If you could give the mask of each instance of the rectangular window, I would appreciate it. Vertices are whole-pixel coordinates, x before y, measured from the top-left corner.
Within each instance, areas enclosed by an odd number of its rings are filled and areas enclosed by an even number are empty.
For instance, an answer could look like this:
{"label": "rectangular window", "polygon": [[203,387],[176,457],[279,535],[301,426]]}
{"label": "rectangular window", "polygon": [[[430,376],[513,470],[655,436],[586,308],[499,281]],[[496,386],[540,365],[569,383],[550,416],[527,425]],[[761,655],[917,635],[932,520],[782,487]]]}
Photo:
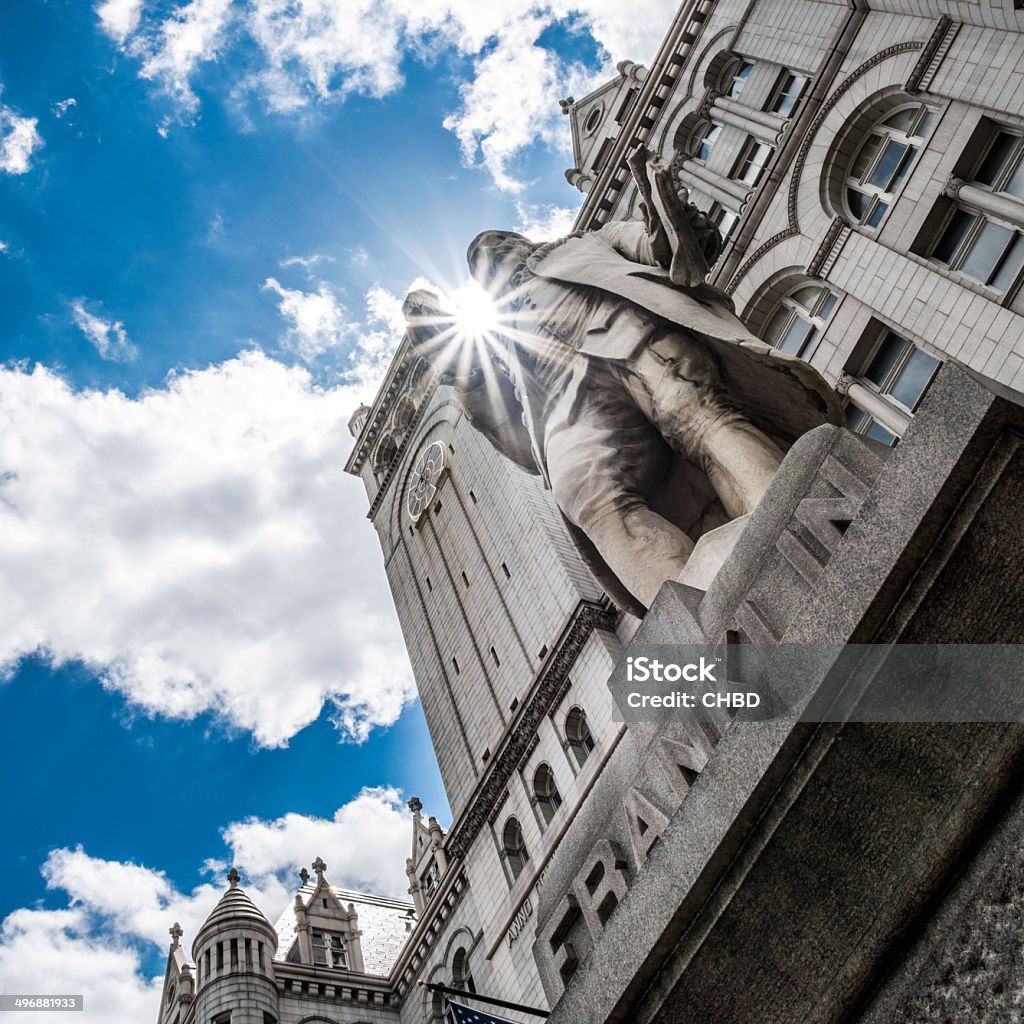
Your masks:
{"label": "rectangular window", "polygon": [[1020,198],[1024,198],[1024,137],[1004,130],[996,130],[972,179],[977,183],[989,187],[995,192],[1001,192]]}
{"label": "rectangular window", "polygon": [[216,966],[218,971],[223,969],[224,965],[224,956],[223,943],[219,941],[216,945]]}
{"label": "rectangular window", "polygon": [[991,219],[985,214],[961,207],[957,207],[931,253],[933,258],[948,267],[1001,292],[1007,291],[1016,283],[1024,266],[1024,238],[1021,231]]}
{"label": "rectangular window", "polygon": [[773,152],[771,147],[750,137],[744,148],[731,177],[735,180],[742,181],[753,187],[757,185],[762,177],[766,166]]}
{"label": "rectangular window", "polygon": [[700,142],[695,155],[698,160],[705,162],[709,159],[715,143],[722,130],[722,126],[714,122],[710,122],[704,135]]}
{"label": "rectangular window", "polygon": [[346,960],[344,940],[340,935],[328,933],[313,933],[313,947],[314,963],[337,969],[344,968],[346,964]]}
{"label": "rectangular window", "polygon": [[237,969],[239,963],[238,956],[238,939],[230,939],[230,967],[233,969]]}
{"label": "rectangular window", "polygon": [[[861,371],[860,380],[881,396],[906,412],[914,412],[938,369],[939,361],[892,331],[886,331]],[[868,413],[851,403],[847,408],[847,426],[855,432],[890,445],[895,444],[896,436]]]}
{"label": "rectangular window", "polygon": [[742,59],[736,68],[732,76],[728,94],[730,98],[736,99],[740,96],[749,78],[754,66],[751,62]]}
{"label": "rectangular window", "polygon": [[797,105],[806,87],[808,81],[807,77],[786,71],[782,75],[773,93],[767,109],[785,118],[790,117]]}
{"label": "rectangular window", "polygon": [[491,655],[496,667],[500,667],[501,663],[498,655],[493,645],[490,649]]}
{"label": "rectangular window", "polygon": [[501,568],[506,578],[507,579],[511,579],[511,573],[506,563],[502,561]]}
{"label": "rectangular window", "polygon": [[708,218],[717,225],[724,240],[728,239],[729,235],[738,220],[738,215],[716,201],[712,205],[708,213]]}
{"label": "rectangular window", "polygon": [[453,668],[456,674],[460,674],[460,667],[457,659],[453,656],[452,661]]}

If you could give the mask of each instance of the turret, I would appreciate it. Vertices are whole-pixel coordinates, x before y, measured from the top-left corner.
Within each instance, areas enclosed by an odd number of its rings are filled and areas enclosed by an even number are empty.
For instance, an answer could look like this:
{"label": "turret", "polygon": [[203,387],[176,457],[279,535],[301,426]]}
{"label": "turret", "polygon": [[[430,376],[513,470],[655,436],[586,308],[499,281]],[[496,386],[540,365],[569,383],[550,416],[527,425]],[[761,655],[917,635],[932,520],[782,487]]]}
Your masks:
{"label": "turret", "polygon": [[278,997],[272,962],[277,949],[277,935],[269,922],[239,886],[239,873],[233,867],[228,876],[230,886],[198,932],[192,950],[196,966],[196,1021],[215,1021],[229,1012],[231,1024],[275,1024],[279,1020]]}

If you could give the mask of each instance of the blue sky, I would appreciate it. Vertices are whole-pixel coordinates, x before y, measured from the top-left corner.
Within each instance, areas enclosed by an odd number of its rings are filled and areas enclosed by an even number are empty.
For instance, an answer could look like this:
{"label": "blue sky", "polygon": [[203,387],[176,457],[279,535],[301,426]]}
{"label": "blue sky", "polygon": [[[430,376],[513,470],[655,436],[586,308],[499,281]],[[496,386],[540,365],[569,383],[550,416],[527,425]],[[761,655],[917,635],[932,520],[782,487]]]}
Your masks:
{"label": "blue sky", "polygon": [[0,743],[9,838],[0,853],[0,991],[87,991],[86,1021],[131,1022],[155,1016],[154,977],[161,975],[168,926],[180,918],[187,946],[235,862],[269,914],[280,911],[302,865],[323,855],[334,883],[403,894],[408,798],[415,792],[447,824],[447,810],[359,481],[344,476],[348,415],[373,392],[400,335],[399,299],[420,278],[451,287],[463,280],[465,244],[484,227],[511,227],[544,237],[567,227],[578,199],[561,174],[571,163],[568,128],[556,100],[604,81],[621,58],[649,60],[674,9],[663,1],[480,5],[479,1],[193,0],[183,5],[148,0],[18,0],[0,5],[0,668]]}

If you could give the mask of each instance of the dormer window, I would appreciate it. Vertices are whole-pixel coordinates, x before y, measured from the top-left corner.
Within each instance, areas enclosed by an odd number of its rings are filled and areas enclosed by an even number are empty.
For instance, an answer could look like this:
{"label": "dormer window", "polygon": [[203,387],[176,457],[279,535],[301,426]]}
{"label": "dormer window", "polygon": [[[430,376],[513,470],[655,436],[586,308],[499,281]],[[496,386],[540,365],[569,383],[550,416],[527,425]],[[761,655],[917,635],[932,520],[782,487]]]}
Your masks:
{"label": "dormer window", "polygon": [[324,932],[314,932],[312,941],[313,959],[314,964],[341,969],[347,966],[346,952],[344,940],[340,935]]}

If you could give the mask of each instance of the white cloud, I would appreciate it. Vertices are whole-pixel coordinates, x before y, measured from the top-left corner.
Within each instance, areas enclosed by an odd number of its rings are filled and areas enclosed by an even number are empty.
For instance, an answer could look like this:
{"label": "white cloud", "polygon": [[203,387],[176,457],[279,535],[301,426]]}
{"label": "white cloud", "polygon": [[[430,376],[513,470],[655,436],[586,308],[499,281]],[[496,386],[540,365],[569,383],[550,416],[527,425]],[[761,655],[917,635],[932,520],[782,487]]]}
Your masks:
{"label": "white cloud", "polygon": [[286,336],[286,343],[305,361],[309,362],[331,349],[338,347],[345,339],[349,326],[346,310],[329,286],[321,283],[317,291],[307,292],[282,286],[274,277],[268,277],[262,288],[273,292],[279,297],[278,312],[292,323]]}
{"label": "white cloud", "polygon": [[411,675],[359,484],[340,468],[351,441],[345,422],[365,393],[355,384],[329,389],[315,387],[308,373],[252,352],[204,370],[183,373],[132,400],[117,391],[76,391],[45,367],[0,369],[0,622],[0,672],[36,651],[56,665],[79,660],[145,712],[188,720],[207,711],[252,734],[260,745],[280,745],[317,717],[326,701],[345,732],[361,740],[373,725],[392,723],[413,694]]}
{"label": "white cloud", "polygon": [[[357,332],[350,356],[351,365],[346,372],[346,378],[364,393],[373,395],[383,378],[396,348],[404,333],[406,322],[401,310],[402,300],[379,285],[374,285],[366,294],[366,321]],[[415,281],[408,290],[419,287]]]}
{"label": "white cloud", "polygon": [[[84,1023],[131,1024],[156,1019],[163,972],[151,978],[143,974],[142,955],[169,948],[169,927],[176,921],[183,927],[186,956],[201,925],[225,891],[222,879],[195,886],[189,893],[178,891],[162,871],[136,864],[93,857],[80,847],[53,850],[41,868],[48,890],[66,896],[66,906],[58,909],[17,909],[0,925],[0,992],[54,992],[84,995]],[[326,820],[290,813],[270,822],[253,819],[227,825],[221,832],[228,847],[227,861],[240,867],[246,892],[273,923],[298,886],[298,869],[320,855],[328,862],[328,879],[336,886],[407,898],[404,864],[410,838],[409,816],[393,788],[365,789]]]}
{"label": "white cloud", "polygon": [[[104,30],[141,63],[140,73],[176,100],[185,116],[194,116],[199,104],[191,83],[201,63],[218,59],[234,46],[245,47],[245,65],[252,69],[233,87],[236,101],[255,93],[271,112],[294,113],[354,94],[381,98],[403,86],[402,64],[409,56],[429,63],[449,53],[472,58],[473,76],[461,86],[462,105],[444,120],[456,135],[468,163],[485,168],[501,188],[517,192],[524,186],[512,165],[525,148],[536,143],[566,147],[569,139],[556,101],[570,91],[579,97],[612,73],[614,59],[651,60],[676,7],[667,0],[554,0],[525,6],[516,0],[416,0],[254,0],[232,8],[229,0],[194,0],[163,18],[140,19],[137,0],[108,0],[99,9]],[[544,31],[556,25],[565,32],[591,35],[603,62],[596,73],[565,62],[553,49],[539,42]]]}
{"label": "white cloud", "polygon": [[410,841],[409,817],[398,791],[390,787],[364,788],[357,797],[337,810],[330,820],[291,813],[272,821],[252,819],[230,825],[222,833],[232,850],[235,864],[265,887],[271,879],[290,879],[302,864],[320,855],[328,865],[327,877],[336,886],[407,899],[407,880],[404,869]]}
{"label": "white cloud", "polygon": [[77,106],[77,100],[73,97],[69,97],[55,103],[52,109],[54,116],[58,119],[62,119],[67,113],[71,109]]}
{"label": "white cloud", "polygon": [[123,45],[139,24],[145,0],[104,0],[95,10],[104,31],[118,44]]}
{"label": "white cloud", "polygon": [[231,0],[192,0],[188,4],[177,8],[160,25],[154,36],[133,50],[144,57],[140,73],[143,78],[154,80],[190,115],[198,110],[199,102],[191,86],[191,78],[199,64],[216,59],[231,15]]}
{"label": "white cloud", "polygon": [[37,129],[38,118],[20,116],[13,108],[0,103],[0,171],[13,175],[25,174],[30,168],[32,155],[45,144]]}
{"label": "white cloud", "polygon": [[578,209],[548,204],[527,204],[517,201],[516,207],[519,220],[513,230],[535,241],[547,241],[561,237],[571,232]]}
{"label": "white cloud", "polygon": [[89,914],[82,909],[44,910],[22,908],[8,915],[0,930],[0,989],[8,993],[22,992],[82,994],[86,1011],[75,1015],[84,1021],[108,1024],[133,1024],[156,1019],[163,977],[148,979],[141,976],[139,952],[115,935],[94,932]]}
{"label": "white cloud", "polygon": [[5,242],[7,241],[0,240],[0,254],[7,254],[10,249],[9,243]]}
{"label": "white cloud", "polygon": [[117,362],[129,362],[135,360],[138,355],[137,347],[129,340],[123,322],[103,317],[100,304],[94,304],[94,308],[99,308],[100,312],[96,313],[90,312],[85,305],[86,300],[79,298],[71,303],[72,317],[75,323],[93,345],[102,359]]}
{"label": "white cloud", "polygon": [[279,264],[282,268],[300,267],[308,273],[312,272],[316,267],[326,263],[333,263],[335,258],[325,253],[315,252],[306,257],[294,256],[281,260]]}

